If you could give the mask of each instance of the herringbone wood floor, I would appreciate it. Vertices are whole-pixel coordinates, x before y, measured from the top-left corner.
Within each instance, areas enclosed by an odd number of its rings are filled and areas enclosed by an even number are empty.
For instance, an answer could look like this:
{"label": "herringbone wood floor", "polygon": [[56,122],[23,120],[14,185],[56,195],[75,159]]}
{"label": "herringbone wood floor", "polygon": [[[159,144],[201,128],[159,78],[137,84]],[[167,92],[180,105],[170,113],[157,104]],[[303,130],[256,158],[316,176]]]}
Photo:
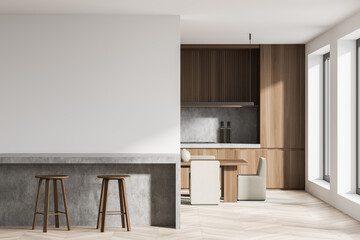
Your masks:
{"label": "herringbone wood floor", "polygon": [[267,191],[267,202],[244,202],[221,204],[217,206],[193,206],[187,204],[188,199],[184,197],[181,209],[181,230],[155,227],[133,227],[130,234],[121,228],[108,228],[106,233],[101,233],[92,227],[74,227],[70,232],[50,227],[48,233],[43,234],[40,226],[35,231],[28,227],[0,227],[0,239],[36,240],[41,239],[82,239],[93,240],[140,239],[211,239],[217,240],[222,239],[274,239],[278,240],[303,239],[319,239],[333,240],[360,239],[360,223],[325,203],[302,191]]}

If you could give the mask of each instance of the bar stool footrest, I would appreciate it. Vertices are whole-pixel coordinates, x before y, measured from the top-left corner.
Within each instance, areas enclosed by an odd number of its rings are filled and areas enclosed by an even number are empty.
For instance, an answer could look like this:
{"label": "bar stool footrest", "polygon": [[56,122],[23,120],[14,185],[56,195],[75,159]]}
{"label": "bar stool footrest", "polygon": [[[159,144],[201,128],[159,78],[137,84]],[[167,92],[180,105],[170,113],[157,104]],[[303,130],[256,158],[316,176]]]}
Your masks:
{"label": "bar stool footrest", "polygon": [[[59,212],[49,211],[48,215],[60,215],[67,214],[65,212],[57,211]],[[36,212],[36,214],[39,214],[44,215],[44,212]]]}
{"label": "bar stool footrest", "polygon": [[[106,215],[125,215],[126,213],[119,211],[106,211]],[[100,211],[100,215],[101,214],[104,212]]]}

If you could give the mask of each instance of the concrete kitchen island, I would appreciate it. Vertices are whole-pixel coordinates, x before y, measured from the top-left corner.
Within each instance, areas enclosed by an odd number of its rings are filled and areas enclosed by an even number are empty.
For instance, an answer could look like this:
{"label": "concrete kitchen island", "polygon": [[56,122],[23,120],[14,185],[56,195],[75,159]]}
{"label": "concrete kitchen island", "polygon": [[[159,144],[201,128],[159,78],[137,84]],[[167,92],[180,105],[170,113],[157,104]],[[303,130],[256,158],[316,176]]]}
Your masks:
{"label": "concrete kitchen island", "polygon": [[[69,208],[70,222],[73,226],[96,226],[101,186],[101,180],[96,177],[101,174],[128,174],[132,177],[126,180],[127,193],[131,222],[132,226],[169,226],[180,228],[180,156],[176,154],[0,154],[0,174],[1,178],[0,185],[0,226],[31,226],[33,217],[38,181],[34,175],[49,174],[65,174],[71,176],[65,180],[65,185]],[[118,211],[119,207],[119,196],[117,183],[110,182],[108,209]],[[107,216],[107,226],[121,226],[120,216]],[[53,194],[51,185],[50,200],[50,210],[53,210]],[[60,225],[65,227],[65,217],[60,216]],[[37,225],[41,226],[43,216],[38,216]],[[49,226],[54,225],[54,218],[49,216]],[[43,198],[41,198],[39,209],[43,209]],[[63,203],[60,199],[59,206],[63,210]],[[43,186],[41,196],[45,196]]]}

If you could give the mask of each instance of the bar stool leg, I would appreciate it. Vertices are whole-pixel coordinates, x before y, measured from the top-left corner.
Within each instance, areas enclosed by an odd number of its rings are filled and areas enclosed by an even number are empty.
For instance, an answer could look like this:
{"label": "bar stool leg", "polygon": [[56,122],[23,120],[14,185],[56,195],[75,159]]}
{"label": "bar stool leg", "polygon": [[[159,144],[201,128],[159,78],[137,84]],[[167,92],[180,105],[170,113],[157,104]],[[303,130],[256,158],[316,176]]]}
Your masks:
{"label": "bar stool leg", "polygon": [[131,231],[131,227],[129,214],[128,205],[127,199],[126,192],[125,180],[123,179],[121,179],[123,192],[123,196],[125,208],[126,223],[127,227],[127,231]]}
{"label": "bar stool leg", "polygon": [[122,185],[121,180],[118,180],[119,195],[120,203],[121,220],[122,224],[122,228],[125,228],[125,219],[124,212],[125,214],[124,207],[125,209],[124,204],[124,203],[123,199],[124,200],[122,196]]}
{"label": "bar stool leg", "polygon": [[68,208],[66,195],[64,181],[63,179],[59,180],[61,181],[61,185],[63,194],[63,198],[64,202],[65,212],[67,224],[67,227],[69,231],[71,230],[69,218],[68,212]]}
{"label": "bar stool leg", "polygon": [[35,229],[36,225],[36,221],[38,209],[39,204],[40,196],[41,191],[42,179],[39,179],[39,181],[37,195],[35,207],[34,217],[33,220],[33,224],[32,229]]}
{"label": "bar stool leg", "polygon": [[102,210],[103,206],[104,194],[105,181],[103,178],[102,185],[100,198],[99,205],[99,210],[98,212],[97,227],[95,228],[99,229],[100,227],[102,216]]}
{"label": "bar stool leg", "polygon": [[[57,180],[55,179],[54,178],[53,183],[54,200],[54,213],[57,214],[59,212],[58,205],[58,197],[57,184]],[[55,227],[58,228],[60,227],[59,222],[59,215],[53,215],[55,216]]]}
{"label": "bar stool leg", "polygon": [[46,179],[45,194],[44,207],[44,211],[43,228],[43,232],[47,232],[48,226],[48,222],[49,200],[50,181],[51,180]]}
{"label": "bar stool leg", "polygon": [[101,232],[104,232],[105,230],[106,214],[107,204],[108,190],[109,180],[107,179],[105,179],[104,197],[103,203],[102,214],[101,228]]}

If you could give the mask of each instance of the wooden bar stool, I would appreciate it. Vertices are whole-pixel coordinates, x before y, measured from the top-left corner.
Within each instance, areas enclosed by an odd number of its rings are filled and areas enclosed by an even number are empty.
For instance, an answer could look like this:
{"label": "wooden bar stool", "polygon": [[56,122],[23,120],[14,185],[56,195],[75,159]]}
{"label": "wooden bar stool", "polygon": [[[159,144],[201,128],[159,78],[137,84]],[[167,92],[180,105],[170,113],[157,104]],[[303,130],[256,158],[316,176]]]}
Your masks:
{"label": "wooden bar stool", "polygon": [[[47,232],[48,226],[48,215],[55,215],[55,227],[59,229],[59,214],[66,214],[67,227],[70,232],[70,223],[68,213],[68,208],[64,183],[64,179],[69,178],[69,176],[63,175],[39,175],[34,178],[39,178],[39,182],[37,195],[35,209],[32,229],[35,229],[36,225],[36,218],[38,213],[44,215],[43,226],[43,232]],[[65,212],[58,211],[58,199],[57,182],[58,179],[61,183],[61,188],[62,188]],[[38,212],[38,209],[41,189],[42,181],[46,180],[45,190],[44,207],[44,212]],[[49,200],[50,184],[50,180],[53,180],[54,202],[54,211],[49,212]]]}
{"label": "wooden bar stool", "polygon": [[[96,177],[103,179],[102,183],[102,187],[101,191],[99,208],[97,224],[97,229],[99,229],[101,224],[101,232],[105,232],[105,227],[106,215],[121,215],[122,228],[125,228],[125,224],[126,222],[127,231],[131,231],[130,217],[129,214],[127,199],[126,195],[125,178],[130,178],[130,175],[101,175]],[[107,207],[108,189],[110,180],[118,180],[119,195],[120,201],[120,211],[107,211]]]}

